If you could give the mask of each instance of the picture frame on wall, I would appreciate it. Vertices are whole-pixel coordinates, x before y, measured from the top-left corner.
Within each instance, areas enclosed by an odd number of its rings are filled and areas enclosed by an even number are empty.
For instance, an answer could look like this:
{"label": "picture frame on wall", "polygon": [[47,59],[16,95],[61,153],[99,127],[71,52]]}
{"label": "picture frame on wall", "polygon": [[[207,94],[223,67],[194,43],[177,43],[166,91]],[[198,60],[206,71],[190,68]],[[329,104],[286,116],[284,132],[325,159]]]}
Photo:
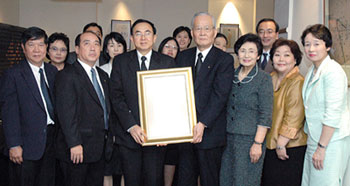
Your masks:
{"label": "picture frame on wall", "polygon": [[131,48],[131,42],[130,38],[131,34],[130,32],[131,24],[131,20],[116,20],[112,19],[111,22],[111,32],[117,32],[121,34],[124,38],[126,42],[127,46],[127,50],[130,50]]}
{"label": "picture frame on wall", "polygon": [[234,53],[234,45],[237,40],[238,40],[239,36],[239,24],[222,24],[221,22],[220,27],[220,33],[224,34],[227,38],[228,39],[227,48],[227,52],[232,53]]}

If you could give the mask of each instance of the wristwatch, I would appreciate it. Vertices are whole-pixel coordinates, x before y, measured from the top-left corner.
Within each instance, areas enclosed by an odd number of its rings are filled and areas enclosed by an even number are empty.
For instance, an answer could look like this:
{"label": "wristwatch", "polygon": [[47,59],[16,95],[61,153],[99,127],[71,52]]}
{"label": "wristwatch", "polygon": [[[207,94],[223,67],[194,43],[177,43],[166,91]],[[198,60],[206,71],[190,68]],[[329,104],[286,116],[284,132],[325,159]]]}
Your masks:
{"label": "wristwatch", "polygon": [[318,143],[318,147],[323,148],[325,149],[327,146],[322,145],[319,141]]}

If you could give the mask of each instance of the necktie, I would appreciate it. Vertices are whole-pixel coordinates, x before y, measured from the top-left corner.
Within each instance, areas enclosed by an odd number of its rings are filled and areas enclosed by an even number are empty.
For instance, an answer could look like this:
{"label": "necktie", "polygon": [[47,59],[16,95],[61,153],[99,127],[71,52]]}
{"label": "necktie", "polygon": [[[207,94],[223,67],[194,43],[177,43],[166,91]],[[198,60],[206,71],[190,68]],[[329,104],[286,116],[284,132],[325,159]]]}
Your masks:
{"label": "necktie", "polygon": [[142,56],[141,59],[142,63],[141,64],[141,71],[143,71],[147,70],[145,63],[145,61],[148,59],[144,56]]}
{"label": "necktie", "polygon": [[54,117],[54,111],[50,96],[49,91],[49,90],[45,81],[45,78],[43,73],[43,69],[41,68],[39,69],[40,77],[40,85],[43,96],[45,100],[45,102],[50,118],[53,119]]}
{"label": "necktie", "polygon": [[263,71],[265,69],[267,62],[267,56],[268,54],[267,53],[263,53],[263,58],[264,56],[263,60],[260,65],[260,67]]}
{"label": "necktie", "polygon": [[195,69],[196,71],[196,77],[198,75],[203,62],[202,61],[202,57],[203,57],[202,53],[199,53],[198,55],[198,59],[197,60]]}
{"label": "necktie", "polygon": [[100,102],[102,106],[104,113],[104,119],[105,125],[105,129],[108,129],[108,114],[107,112],[105,100],[103,95],[102,92],[100,85],[99,85],[96,77],[96,73],[94,68],[91,68],[92,82],[95,90],[98,96]]}

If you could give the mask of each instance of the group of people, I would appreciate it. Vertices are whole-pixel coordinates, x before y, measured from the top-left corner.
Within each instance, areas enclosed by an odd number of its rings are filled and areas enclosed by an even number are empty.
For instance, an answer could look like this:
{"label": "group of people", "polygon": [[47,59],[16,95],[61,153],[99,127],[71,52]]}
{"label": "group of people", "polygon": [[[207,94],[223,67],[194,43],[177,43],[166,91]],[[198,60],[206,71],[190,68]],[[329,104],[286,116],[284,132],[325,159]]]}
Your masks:
{"label": "group of people", "polygon": [[[240,37],[233,46],[240,66],[234,70],[234,57],[225,51],[228,40],[223,34],[217,33],[215,18],[207,12],[199,12],[192,17],[191,28],[181,26],[175,29],[172,37],[165,38],[159,45],[158,52],[153,50],[157,35],[156,27],[150,20],[138,19],[131,25],[131,40],[136,48],[128,52],[126,42],[121,34],[113,32],[106,35],[102,44],[103,32],[97,23],[89,23],[75,39],[75,50],[69,54],[69,39],[64,33],[53,33],[49,38],[41,28],[31,27],[25,30],[21,39],[25,60],[7,70],[2,80],[0,99],[4,132],[8,149],[4,152],[10,159],[9,171],[10,185],[41,186],[65,185],[70,186],[102,186],[120,185],[123,176],[125,186],[198,186],[236,186],[298,186],[344,186],[350,182],[350,116],[347,96],[348,86],[346,75],[339,64],[330,58],[328,54],[332,45],[332,35],[324,25],[317,24],[306,28],[301,37],[306,57],[313,63],[305,78],[299,72],[298,66],[302,60],[302,53],[296,41],[278,38],[279,25],[272,19],[261,19],[256,27],[257,34],[248,33]],[[148,136],[140,126],[140,122],[136,71],[162,69],[192,66],[197,123],[193,129],[193,142],[166,145],[142,146]],[[189,48],[193,39],[195,47]],[[45,57],[49,59],[49,63],[44,62]]]}

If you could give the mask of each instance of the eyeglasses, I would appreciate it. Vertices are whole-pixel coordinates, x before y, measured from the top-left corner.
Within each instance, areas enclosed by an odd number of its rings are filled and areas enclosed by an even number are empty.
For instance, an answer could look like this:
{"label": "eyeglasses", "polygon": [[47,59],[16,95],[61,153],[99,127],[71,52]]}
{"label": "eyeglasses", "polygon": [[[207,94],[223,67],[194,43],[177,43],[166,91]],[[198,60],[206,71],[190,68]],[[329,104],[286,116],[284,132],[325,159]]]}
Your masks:
{"label": "eyeglasses", "polygon": [[67,52],[67,48],[60,48],[54,47],[50,47],[50,49],[51,51],[56,52],[61,51],[59,52],[63,53]]}
{"label": "eyeglasses", "polygon": [[205,32],[209,32],[216,27],[204,26],[206,27],[197,27],[193,28],[194,31],[199,32],[203,30]]}
{"label": "eyeglasses", "polygon": [[173,45],[167,44],[165,44],[164,47],[168,49],[173,48],[171,49],[177,50],[178,48],[178,47]]}
{"label": "eyeglasses", "polygon": [[135,33],[135,37],[140,37],[145,36],[143,37],[148,37],[152,36],[153,33],[149,31],[144,32],[146,33],[137,32]]}
{"label": "eyeglasses", "polygon": [[267,34],[270,35],[277,32],[273,31],[275,30],[269,29],[265,30],[261,29],[259,31],[258,29],[258,34],[261,35]]}
{"label": "eyeglasses", "polygon": [[239,52],[237,53],[245,55],[248,54],[250,56],[254,55],[258,52],[255,50],[249,50],[241,49],[237,51]]}

